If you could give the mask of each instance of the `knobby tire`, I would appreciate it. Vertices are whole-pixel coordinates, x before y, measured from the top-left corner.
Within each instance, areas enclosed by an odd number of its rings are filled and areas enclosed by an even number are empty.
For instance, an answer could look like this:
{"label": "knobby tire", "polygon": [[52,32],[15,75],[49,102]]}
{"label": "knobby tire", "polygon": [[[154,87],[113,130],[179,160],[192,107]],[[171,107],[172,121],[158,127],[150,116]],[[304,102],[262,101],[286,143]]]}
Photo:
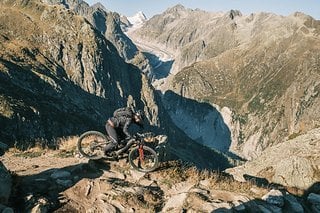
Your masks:
{"label": "knobby tire", "polygon": [[106,136],[100,132],[96,131],[87,131],[80,136],[78,140],[77,147],[80,153],[87,158],[95,160],[103,158],[104,150],[104,146],[107,144],[108,140]]}
{"label": "knobby tire", "polygon": [[144,146],[142,147],[143,151],[143,157],[142,155],[140,147],[138,146],[139,147],[134,147],[129,153],[129,162],[132,167],[136,170],[143,172],[149,172],[153,171],[158,167],[159,163],[159,161],[157,153],[151,148],[147,146]]}

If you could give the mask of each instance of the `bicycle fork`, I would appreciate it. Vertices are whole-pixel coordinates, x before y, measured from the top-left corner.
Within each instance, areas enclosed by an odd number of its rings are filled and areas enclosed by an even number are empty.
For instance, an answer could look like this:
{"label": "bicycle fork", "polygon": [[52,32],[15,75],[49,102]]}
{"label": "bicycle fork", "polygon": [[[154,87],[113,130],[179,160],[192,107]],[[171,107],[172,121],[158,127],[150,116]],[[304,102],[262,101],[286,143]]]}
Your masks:
{"label": "bicycle fork", "polygon": [[143,163],[144,159],[144,154],[143,145],[139,145],[139,150],[138,148],[139,154],[139,161]]}

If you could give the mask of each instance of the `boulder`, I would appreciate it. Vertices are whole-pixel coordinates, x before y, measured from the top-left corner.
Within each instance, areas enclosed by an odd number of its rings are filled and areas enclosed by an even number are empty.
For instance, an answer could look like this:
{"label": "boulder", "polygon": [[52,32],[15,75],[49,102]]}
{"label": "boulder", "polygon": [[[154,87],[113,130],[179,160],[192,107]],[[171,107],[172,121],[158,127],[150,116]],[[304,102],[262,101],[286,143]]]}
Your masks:
{"label": "boulder", "polygon": [[281,191],[272,189],[272,190],[262,197],[262,200],[264,200],[268,203],[272,205],[275,205],[279,207],[283,207],[284,203],[284,199],[283,195]]}
{"label": "boulder", "polygon": [[8,202],[9,196],[10,198],[12,183],[11,175],[10,173],[3,164],[4,163],[0,162],[0,204],[2,204],[6,205]]}
{"label": "boulder", "polygon": [[251,161],[246,162],[245,164],[234,168],[227,169],[226,172],[232,175],[237,181],[247,181],[246,176],[254,177],[258,180],[265,180],[262,184],[264,185],[269,183],[278,184],[285,186],[293,187],[305,190],[309,189],[313,184],[319,181],[320,163],[320,159],[319,155],[320,151],[320,128],[309,131],[305,135],[301,135],[295,138],[265,149],[261,156]]}
{"label": "boulder", "polygon": [[1,142],[0,143],[0,156],[2,156],[8,148],[7,144],[5,144]]}

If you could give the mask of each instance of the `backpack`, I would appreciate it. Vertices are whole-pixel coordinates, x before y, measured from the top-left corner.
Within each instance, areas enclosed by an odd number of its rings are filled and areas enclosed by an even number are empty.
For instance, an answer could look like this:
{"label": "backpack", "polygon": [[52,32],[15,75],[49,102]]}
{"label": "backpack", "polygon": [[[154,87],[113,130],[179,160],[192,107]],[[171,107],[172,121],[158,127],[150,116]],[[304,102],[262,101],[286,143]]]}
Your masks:
{"label": "backpack", "polygon": [[129,118],[133,117],[133,112],[131,108],[127,107],[122,107],[124,108],[120,108],[114,111],[113,116],[114,117],[121,117],[123,116]]}

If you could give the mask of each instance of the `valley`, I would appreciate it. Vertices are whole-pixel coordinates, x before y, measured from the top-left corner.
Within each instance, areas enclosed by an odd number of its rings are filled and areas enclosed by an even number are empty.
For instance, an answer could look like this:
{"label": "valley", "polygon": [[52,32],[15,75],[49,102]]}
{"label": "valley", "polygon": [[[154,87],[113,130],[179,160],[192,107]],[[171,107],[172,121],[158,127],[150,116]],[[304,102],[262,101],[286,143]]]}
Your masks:
{"label": "valley", "polygon": [[[240,11],[212,12],[187,8],[179,4],[147,20],[141,11],[133,18],[110,11],[100,3],[91,5],[81,0],[27,0],[0,1],[0,212],[143,212],[319,212],[320,198],[320,149],[320,21],[300,12],[285,16],[264,12],[243,15]],[[111,161],[102,160],[94,161],[86,159],[79,153],[76,146],[79,135],[88,130],[95,130],[106,134],[105,123],[116,109],[125,106],[144,111],[144,131],[167,136],[168,140],[167,154],[156,171],[148,173],[135,172],[128,164],[126,159]],[[130,127],[129,132],[138,131]]]}

